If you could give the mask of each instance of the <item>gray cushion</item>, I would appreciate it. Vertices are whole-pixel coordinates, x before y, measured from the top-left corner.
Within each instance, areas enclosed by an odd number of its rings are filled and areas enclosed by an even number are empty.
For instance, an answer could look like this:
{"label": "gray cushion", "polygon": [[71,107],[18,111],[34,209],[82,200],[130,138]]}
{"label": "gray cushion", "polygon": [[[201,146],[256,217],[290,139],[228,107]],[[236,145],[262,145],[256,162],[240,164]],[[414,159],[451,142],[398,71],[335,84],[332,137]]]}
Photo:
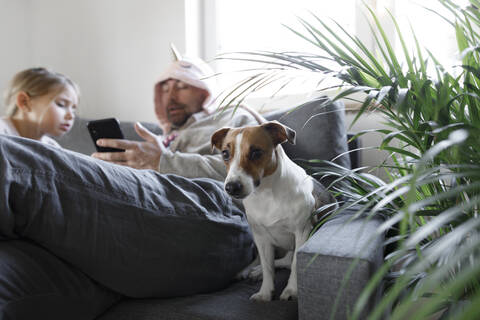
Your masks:
{"label": "gray cushion", "polygon": [[[70,132],[59,138],[55,138],[60,144],[64,148],[74,151],[89,155],[96,151],[94,144],[90,136],[86,126],[89,119],[77,118]],[[140,141],[142,140],[135,131],[133,126],[133,122],[120,122],[120,126],[126,139]],[[142,123],[145,127],[154,133],[158,134],[162,133],[160,127],[154,123]]]}
{"label": "gray cushion", "polygon": [[[345,109],[343,103],[338,101],[333,103],[326,97],[321,97],[294,108],[285,109],[269,113],[264,116],[269,120],[277,120],[296,131],[296,144],[292,145],[284,142],[283,147],[287,154],[292,159],[312,159],[331,160],[340,154],[348,151],[347,136],[345,128]],[[86,128],[87,119],[77,118],[71,131],[67,134],[57,140],[64,148],[86,154],[90,154],[95,152],[95,147]],[[120,126],[126,139],[141,141],[142,140],[136,133],[131,122],[121,122]],[[335,162],[345,167],[350,168],[350,158],[347,154],[335,160]],[[154,123],[141,123],[148,129],[157,134],[161,134],[161,129]]]}
{"label": "gray cushion", "polygon": [[96,283],[76,268],[61,260],[46,250],[37,245],[27,241],[20,240],[0,241],[0,319],[28,320],[33,319],[91,319],[97,316],[119,299],[118,295]]}
{"label": "gray cushion", "polygon": [[289,273],[287,269],[276,271],[275,282],[275,299],[267,303],[260,303],[249,300],[250,295],[258,291],[261,283],[248,280],[234,283],[228,288],[214,293],[195,295],[187,297],[170,299],[126,299],[114,306],[97,320],[152,320],[156,319],[197,320],[227,319],[232,320],[249,320],[253,319],[272,320],[297,320],[297,301],[281,301],[277,299],[286,285]]}
{"label": "gray cushion", "polygon": [[[345,125],[345,110],[344,105],[341,101],[333,102],[327,97],[321,97],[297,107],[273,112],[265,115],[268,120],[277,120],[296,131],[296,145],[285,142],[282,145],[287,155],[298,164],[304,167],[308,174],[312,174],[318,170],[318,167],[325,167],[325,164],[313,163],[308,163],[308,160],[314,159],[332,161],[347,168],[351,168],[350,157],[348,152],[347,136]],[[315,176],[323,185],[328,186],[333,182],[335,178],[328,176]],[[343,155],[337,158],[339,154]]]}
{"label": "gray cushion", "polygon": [[[299,317],[303,320],[316,320],[318,314],[325,315],[325,318],[330,318],[336,300],[338,300],[334,319],[346,319],[353,308],[357,299],[374,273],[381,265],[383,261],[383,234],[378,236],[377,231],[383,220],[376,218],[369,219],[364,217],[354,220],[350,220],[356,209],[351,209],[335,217],[323,225],[299,250],[297,255],[299,302]],[[376,294],[369,301],[369,309],[377,302],[381,294],[381,288],[377,288]],[[344,277],[352,271],[347,282]],[[359,318],[364,319],[366,315],[362,314]],[[354,262],[357,263],[351,271]]]}
{"label": "gray cushion", "polygon": [[[274,112],[264,115],[269,120],[277,120],[296,131],[296,144],[292,145],[284,142],[283,147],[287,154],[292,159],[312,159],[331,160],[348,150],[346,129],[345,128],[345,109],[342,102],[332,102],[328,97],[321,97],[294,108]],[[347,154],[335,160],[335,162],[345,167],[350,168],[350,159]]]}

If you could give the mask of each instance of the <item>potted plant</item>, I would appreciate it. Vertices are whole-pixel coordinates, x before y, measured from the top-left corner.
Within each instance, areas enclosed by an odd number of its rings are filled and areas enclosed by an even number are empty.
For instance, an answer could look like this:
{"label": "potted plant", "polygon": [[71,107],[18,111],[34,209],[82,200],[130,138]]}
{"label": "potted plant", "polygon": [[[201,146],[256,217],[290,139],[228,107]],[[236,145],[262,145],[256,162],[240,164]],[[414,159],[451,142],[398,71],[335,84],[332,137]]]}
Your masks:
{"label": "potted plant", "polygon": [[424,318],[437,312],[446,318],[471,319],[480,314],[480,294],[478,281],[480,274],[480,220],[478,216],[480,200],[480,70],[480,0],[470,0],[470,6],[463,8],[448,0],[437,0],[450,12],[451,16],[442,16],[444,23],[448,23],[455,31],[459,50],[462,54],[462,60],[452,73],[435,59],[435,54],[422,47],[416,38],[415,50],[411,54],[403,39],[404,30],[400,30],[395,18],[391,16],[403,50],[402,60],[394,51],[391,44],[374,12],[369,9],[379,56],[371,51],[357,38],[349,34],[338,24],[329,24],[313,16],[312,21],[300,18],[301,30],[290,28],[296,34],[322,50],[321,54],[258,52],[245,53],[232,59],[249,60],[267,64],[268,68],[239,83],[224,99],[241,101],[250,93],[281,79],[281,73],[295,69],[330,76],[341,80],[342,91],[333,100],[350,97],[359,92],[365,94],[354,122],[369,112],[382,113],[388,128],[375,130],[382,135],[382,142],[377,148],[387,151],[393,162],[383,165],[390,180],[383,182],[360,170],[351,170],[331,163],[327,170],[323,167],[313,174],[336,177],[335,186],[329,186],[333,191],[348,195],[347,199],[333,216],[354,205],[361,205],[357,215],[382,216],[385,220],[379,232],[389,232],[385,245],[389,247],[383,264],[357,301],[352,314],[353,319],[359,317],[375,287],[382,281],[387,281],[383,297],[369,315],[369,319],[377,319],[387,314],[389,319]]}

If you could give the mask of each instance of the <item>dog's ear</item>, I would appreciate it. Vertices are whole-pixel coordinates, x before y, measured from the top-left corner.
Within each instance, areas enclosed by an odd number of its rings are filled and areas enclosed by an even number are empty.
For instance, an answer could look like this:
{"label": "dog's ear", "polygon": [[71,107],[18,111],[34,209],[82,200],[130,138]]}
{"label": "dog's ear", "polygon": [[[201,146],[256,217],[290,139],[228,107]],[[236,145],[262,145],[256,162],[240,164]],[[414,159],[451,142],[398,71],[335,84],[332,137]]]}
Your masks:
{"label": "dog's ear", "polygon": [[221,150],[222,145],[225,138],[230,128],[223,128],[218,130],[212,135],[211,140],[212,151],[216,148],[220,150]]}
{"label": "dog's ear", "polygon": [[296,144],[295,143],[296,132],[290,128],[282,124],[277,121],[273,121],[263,124],[262,126],[270,135],[275,146],[276,145],[277,145],[287,141],[292,144]]}

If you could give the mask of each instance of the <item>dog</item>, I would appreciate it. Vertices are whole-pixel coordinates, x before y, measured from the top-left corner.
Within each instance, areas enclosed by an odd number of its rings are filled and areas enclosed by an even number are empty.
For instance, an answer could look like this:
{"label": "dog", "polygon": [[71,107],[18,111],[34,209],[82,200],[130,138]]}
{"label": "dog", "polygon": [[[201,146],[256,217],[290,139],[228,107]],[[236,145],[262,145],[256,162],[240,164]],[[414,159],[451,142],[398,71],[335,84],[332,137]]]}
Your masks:
{"label": "dog", "polygon": [[[304,169],[294,163],[285,153],[280,144],[287,141],[294,144],[296,135],[295,131],[275,121],[268,122],[256,115],[260,125],[237,128],[223,128],[216,131],[211,138],[212,147],[220,150],[227,169],[227,175],[224,185],[225,191],[234,198],[242,200],[257,249],[263,278],[260,290],[249,298],[258,301],[271,301],[274,290],[274,265],[287,266],[286,260],[291,257],[291,273],[286,286],[279,297],[283,300],[297,299],[297,285],[296,252],[305,243],[313,226],[311,216],[316,209],[328,204],[334,209],[338,206],[334,197],[317,181],[306,173]],[[274,262],[274,246],[293,251],[284,258]]]}

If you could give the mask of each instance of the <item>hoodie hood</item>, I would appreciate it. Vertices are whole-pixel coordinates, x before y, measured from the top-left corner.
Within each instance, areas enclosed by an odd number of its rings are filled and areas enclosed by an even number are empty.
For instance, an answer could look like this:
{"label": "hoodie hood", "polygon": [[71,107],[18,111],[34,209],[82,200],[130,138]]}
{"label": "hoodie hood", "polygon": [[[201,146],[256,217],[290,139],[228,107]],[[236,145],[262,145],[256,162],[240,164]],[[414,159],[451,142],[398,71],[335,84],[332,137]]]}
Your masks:
{"label": "hoodie hood", "polygon": [[172,62],[168,67],[161,75],[158,79],[155,85],[169,79],[175,79],[186,83],[192,86],[206,90],[209,93],[203,104],[203,109],[208,112],[210,105],[214,102],[217,88],[216,81],[213,77],[214,73],[210,66],[202,60],[198,58],[178,57],[179,60]]}

